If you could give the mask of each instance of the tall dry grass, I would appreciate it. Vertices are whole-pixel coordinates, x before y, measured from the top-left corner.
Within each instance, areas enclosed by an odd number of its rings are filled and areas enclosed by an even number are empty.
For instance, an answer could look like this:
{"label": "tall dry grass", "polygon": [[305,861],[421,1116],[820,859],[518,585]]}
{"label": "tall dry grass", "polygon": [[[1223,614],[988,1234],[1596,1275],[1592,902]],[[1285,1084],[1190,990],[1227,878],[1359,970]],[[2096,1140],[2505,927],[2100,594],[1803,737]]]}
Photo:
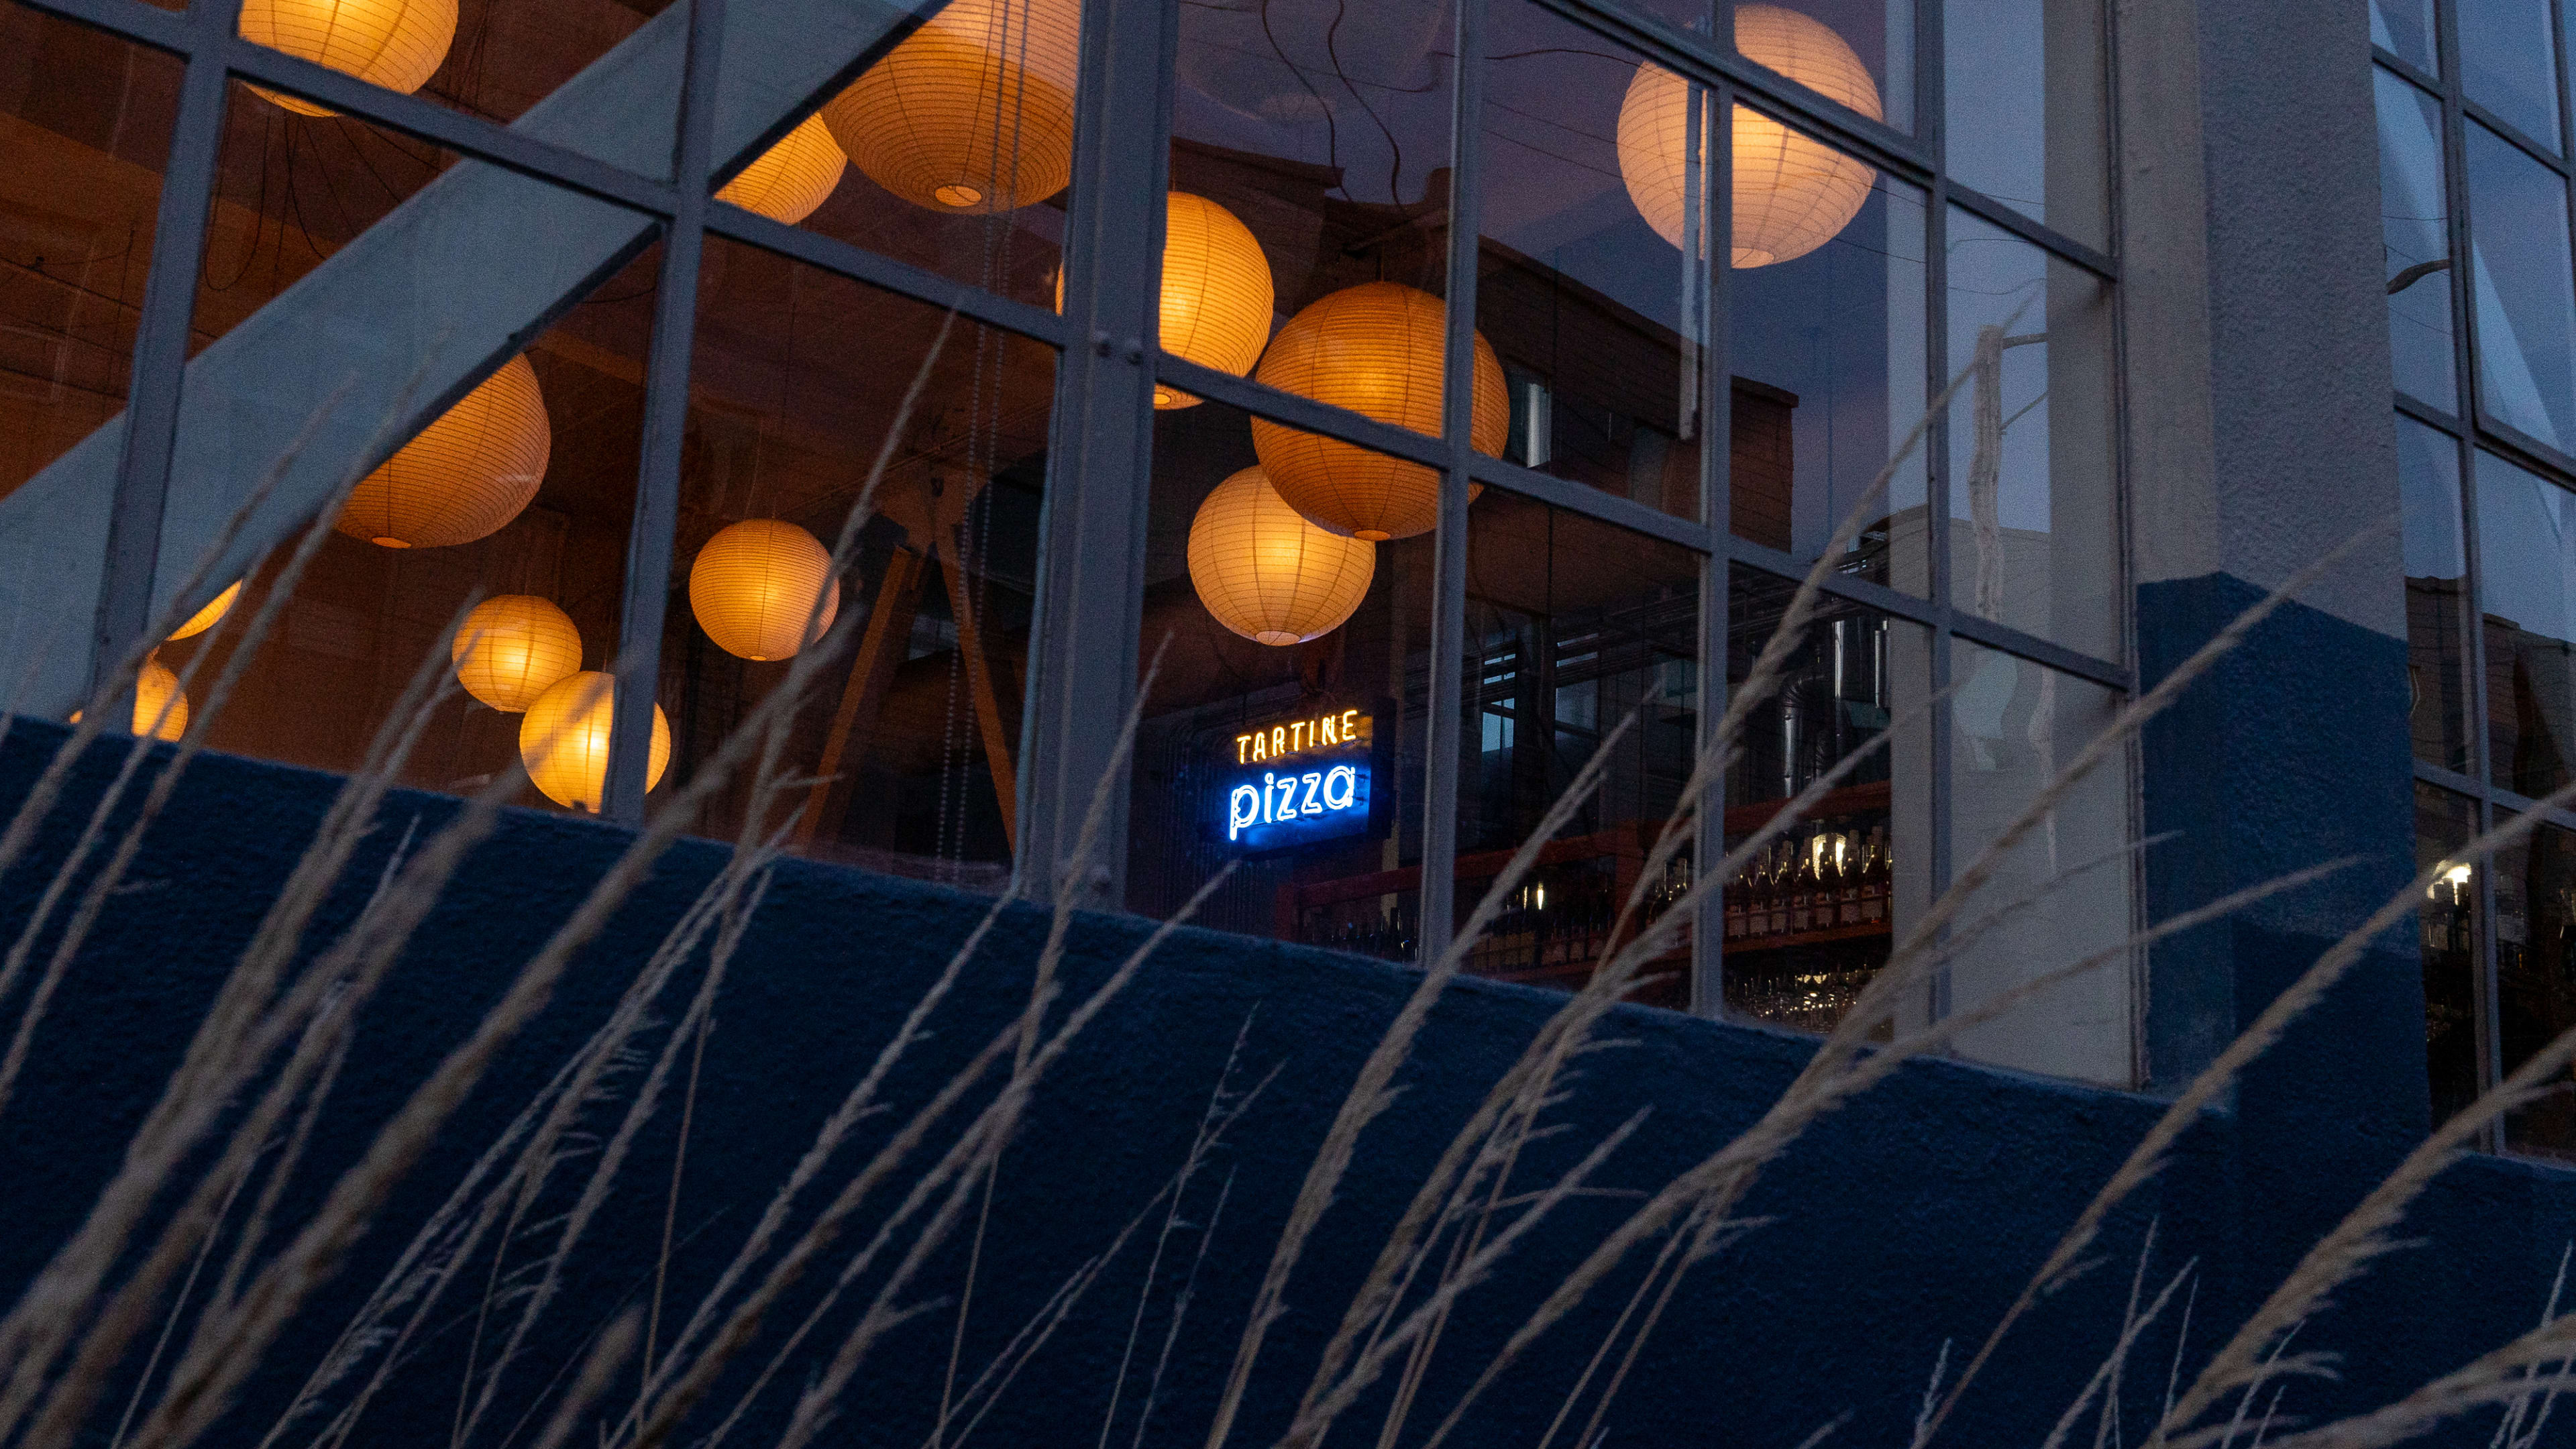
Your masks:
{"label": "tall dry grass", "polygon": [[[2136,848],[2078,864],[2013,900],[1989,899],[2011,853],[2291,598],[2345,562],[2358,539],[2290,579],[2118,713],[1918,915],[1852,1010],[1762,1114],[1694,1164],[1626,1200],[1598,1191],[1646,1116],[1563,1142],[1618,1005],[1719,888],[1864,760],[1947,704],[1937,694],[1811,786],[1650,920],[1643,890],[1703,832],[1693,807],[1740,754],[1754,712],[1778,692],[1818,613],[1826,572],[1977,363],[1938,397],[1837,531],[1708,737],[1590,983],[1564,1001],[1420,1161],[1386,1146],[1437,1006],[1547,843],[1600,788],[1614,729],[1381,1029],[1309,1158],[1248,1305],[1207,1305],[1198,1288],[1235,1185],[1217,1164],[1278,1070],[1231,1054],[1179,1165],[1043,1294],[1015,1284],[1005,1304],[1035,1304],[979,1363],[965,1353],[999,1185],[1052,1076],[1120,1002],[1191,912],[1158,925],[1105,971],[1069,971],[1075,914],[1057,903],[1035,948],[1003,951],[1025,902],[996,900],[864,1063],[700,1289],[673,1297],[680,1175],[709,1041],[809,781],[788,770],[789,731],[860,620],[847,611],[660,807],[477,1020],[298,1214],[289,1189],[335,1104],[359,1021],[524,778],[511,771],[401,843],[346,926],[317,928],[451,681],[445,637],[430,649],[221,984],[110,1178],[0,1323],[0,1449],[173,1449],[258,1432],[258,1449],[348,1449],[385,1440],[544,1449],[832,1443],[890,1394],[933,1424],[924,1449],[968,1440],[1126,1256],[1146,1256],[1134,1306],[1104,1310],[1124,1326],[1096,1442],[1308,1445],[1364,1434],[1384,1449],[1437,1449],[1541,1347],[1575,1369],[1533,1448],[1602,1444],[1646,1344],[1683,1295],[1726,1292],[1709,1263],[1763,1246],[1747,1195],[1808,1130],[1920,1059],[2076,978],[2350,865],[2326,861],[2155,923],[2071,960],[2030,963],[2020,985],[1936,1021],[1911,1024],[1902,1008],[1943,970],[2086,871],[2131,868]],[[2551,1086],[2576,1059],[2573,1031],[2418,1146],[2247,1317],[2189,1357],[2201,1265],[2156,1265],[2151,1230],[2097,1367],[2041,1442],[2170,1445],[2389,1445],[2498,1405],[2497,1449],[2537,1444],[2576,1357],[2576,1313],[2558,1312],[2422,1385],[2389,1385],[2369,1414],[2289,1426],[2283,1394],[2323,1360],[2294,1345],[2352,1280],[2399,1247],[2407,1210],[2486,1126]],[[328,506],[291,550],[175,752],[133,740],[42,883],[11,878],[28,915],[0,965],[0,1113],[40,1045],[39,1030],[180,780],[327,528]],[[2419,880],[2355,925],[2175,1098],[1953,1375],[1945,1348],[1909,1437],[1932,1445],[2024,1340],[2031,1311],[2091,1263],[2113,1214],[2162,1171],[2199,1117],[2415,907]],[[743,779],[752,803],[730,853],[649,953],[605,967],[619,984],[604,1017],[484,1139],[443,1193],[413,1181],[428,1153],[711,796]],[[118,661],[0,833],[0,874],[24,867],[144,656]],[[661,1193],[650,1288],[608,1310],[574,1297],[614,1200]],[[437,1200],[352,1308],[323,1323],[328,1288],[401,1190]],[[1513,1318],[1477,1320],[1475,1361],[1454,1363],[1461,1314],[1484,1314],[1536,1238],[1581,1233],[1574,1266],[1512,1283]],[[1183,1341],[1231,1345],[1204,1422],[1161,1419]],[[954,317],[917,373],[832,554],[844,570]],[[892,1339],[949,1322],[937,1383],[865,1374]],[[1394,1223],[1364,1231],[1335,1210],[1359,1170],[1414,1185]],[[1097,863],[1121,770],[1099,781],[1067,869],[1078,880]],[[2132,1360],[2166,1323],[2177,1336],[2153,1423],[2123,1421],[2160,1375]],[[943,1042],[958,1003],[988,1000],[997,979],[1017,995],[1001,1025]],[[444,1423],[387,1422],[387,1400],[423,1401],[405,1376],[435,1373]],[[1355,1288],[1318,1288],[1310,1262],[1322,1243],[1368,1263]],[[1315,1352],[1288,1354],[1272,1334],[1292,1306],[1332,1325]],[[299,440],[192,572],[189,597],[302,445]],[[666,1181],[645,1181],[648,1133],[675,1118],[679,1146]],[[1257,1385],[1295,1408],[1256,1436],[1244,1413]],[[2504,848],[2537,826],[2536,811],[2471,842],[2462,859]],[[1622,1203],[1606,1230],[1563,1226],[1574,1201]],[[297,1383],[282,1404],[244,1401],[255,1374]],[[948,1070],[912,1089],[932,1042]],[[318,1333],[310,1363],[284,1358]]]}

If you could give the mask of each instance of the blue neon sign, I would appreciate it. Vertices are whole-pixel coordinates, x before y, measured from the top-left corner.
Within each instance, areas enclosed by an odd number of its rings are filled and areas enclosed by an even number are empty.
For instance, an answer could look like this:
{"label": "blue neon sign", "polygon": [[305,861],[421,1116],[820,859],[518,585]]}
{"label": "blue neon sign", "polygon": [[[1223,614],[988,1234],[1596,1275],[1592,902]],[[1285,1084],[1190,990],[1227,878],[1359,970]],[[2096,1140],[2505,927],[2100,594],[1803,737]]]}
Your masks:
{"label": "blue neon sign", "polygon": [[1232,769],[1221,772],[1213,796],[1210,823],[1223,843],[1234,850],[1261,852],[1363,834],[1371,827],[1371,720],[1357,709],[1248,732],[1231,740]]}

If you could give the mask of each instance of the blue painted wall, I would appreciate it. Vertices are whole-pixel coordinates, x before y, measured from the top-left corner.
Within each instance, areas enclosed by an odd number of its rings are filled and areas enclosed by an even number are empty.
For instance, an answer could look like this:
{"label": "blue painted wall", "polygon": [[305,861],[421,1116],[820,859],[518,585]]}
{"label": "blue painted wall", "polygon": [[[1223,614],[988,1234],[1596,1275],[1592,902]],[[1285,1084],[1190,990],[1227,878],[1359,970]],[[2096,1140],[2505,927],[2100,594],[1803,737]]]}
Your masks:
{"label": "blue painted wall", "polygon": [[[977,1430],[975,1442],[1093,1446],[1140,1294],[1151,1358],[1186,1260],[1208,1248],[1146,1444],[1197,1444],[1247,1304],[1308,1159],[1368,1044],[1410,987],[1408,972],[1373,962],[1193,930],[1181,934],[1066,1062],[1001,1167],[965,1340],[970,1374],[1173,1173],[1232,1052],[1237,1084],[1278,1072],[1189,1197],[1186,1229],[1149,1285],[1140,1247],[1125,1252]],[[1837,1442],[1898,1444],[1945,1339],[1966,1352],[2157,1112],[2158,1102],[1934,1061],[1818,1126],[1766,1179],[1747,1211],[1768,1220],[1690,1278],[1611,1418],[1612,1443],[1791,1445],[1846,1413]],[[0,1119],[0,1289],[14,1293],[81,1213],[337,784],[329,777],[225,757],[195,765],[39,1036],[33,1072]],[[706,1283],[812,1132],[984,909],[976,899],[856,871],[783,863],[717,1009],[678,1213],[674,1302]],[[2268,1080],[2196,1130],[2178,1161],[2119,1217],[2094,1270],[2019,1333],[1948,1443],[2035,1443],[2109,1343],[2145,1225],[2158,1223],[2157,1269],[2202,1265],[2193,1341],[2203,1345],[2269,1284],[2253,1276],[2322,1205],[2352,1200],[2378,1159],[2338,1138],[2288,1161],[2257,1162],[2328,1126]],[[471,862],[378,1001],[285,1211],[295,1216],[486,1005],[625,842],[621,832],[557,816],[517,812]],[[2302,1340],[2426,1375],[2535,1320],[2561,1243],[2576,1232],[2576,1180],[2545,1168],[2479,1161],[2456,1170],[2416,1223],[2434,1245],[2399,1259]],[[1252,1441],[1282,1423],[1336,1309],[1431,1153],[1550,1010],[1541,993],[1472,981],[1451,993],[1292,1292],[1242,1431]],[[489,1077],[248,1399],[229,1442],[254,1443],[349,1307],[501,1123],[602,1016],[626,976],[721,858],[716,846],[679,847]],[[1792,1037],[1629,1008],[1560,1113],[1572,1130],[1538,1150],[1533,1180],[1639,1107],[1653,1114],[1604,1175],[1611,1188],[1654,1187],[1746,1124],[1794,1073],[1808,1048]],[[650,1280],[677,1115],[664,1112],[525,1368],[540,1383]],[[1435,1404],[1626,1205],[1603,1197],[1569,1207],[1454,1324],[1427,1396]],[[875,1362],[831,1442],[915,1446],[927,1434],[955,1315],[931,1314]],[[915,1102],[1015,1008],[1045,921],[1014,912],[893,1096]],[[1606,1308],[1561,1326],[1456,1443],[1532,1445],[1604,1327]],[[455,1403],[462,1335],[451,1322],[369,1416],[358,1443],[443,1444]],[[2275,1068],[2282,1079],[2349,1055],[2346,1081],[2421,1078],[2401,1021],[2375,1021],[2361,1044],[2304,1035]],[[113,762],[98,751],[33,861],[0,883],[0,922],[13,930]],[[406,828],[434,829],[454,801],[397,796],[329,915],[344,922]],[[1078,985],[1098,980],[1146,929],[1131,918],[1080,921],[1067,968]],[[61,732],[20,722],[0,745],[0,802],[19,799]],[[2311,943],[2287,931],[2232,942],[2284,971]],[[2409,1128],[2372,1109],[2354,1131],[2394,1149]],[[1128,1387],[1115,1441],[1133,1434],[1142,1373]],[[936,1293],[956,1292],[961,1254],[933,1271]],[[2354,1011],[2386,1014],[2389,994],[2366,986]],[[1373,1442],[1375,1415],[1362,1413],[1349,1440]],[[2301,1388],[2317,1408],[2340,1389]]]}

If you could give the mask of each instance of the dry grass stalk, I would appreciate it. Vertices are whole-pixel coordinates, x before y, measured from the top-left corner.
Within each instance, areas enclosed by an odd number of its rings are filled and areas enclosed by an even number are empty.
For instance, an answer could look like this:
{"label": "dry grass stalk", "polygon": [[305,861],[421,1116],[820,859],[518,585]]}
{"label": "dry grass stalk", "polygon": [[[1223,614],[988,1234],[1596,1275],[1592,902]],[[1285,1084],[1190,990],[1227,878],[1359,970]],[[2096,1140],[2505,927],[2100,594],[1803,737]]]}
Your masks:
{"label": "dry grass stalk", "polygon": [[[2495,1087],[2439,1125],[2314,1247],[2203,1369],[2159,1428],[2159,1437],[2196,1422],[2228,1394],[2257,1387],[2264,1376],[2259,1365],[2263,1353],[2297,1325],[2329,1306],[2333,1292],[2362,1273],[2370,1262],[2402,1246],[2392,1235],[2413,1202],[2441,1173],[2467,1153],[2489,1125],[2563,1085],[2569,1063],[2576,1062],[2576,1028],[2571,1028],[2531,1055]],[[2501,825],[2426,870],[2334,949],[2357,956],[2371,938],[2413,912],[2424,892],[2454,860],[2483,858],[2535,832],[2548,812],[2576,799],[2573,785]]]}
{"label": "dry grass stalk", "polygon": [[594,1403],[602,1398],[635,1345],[638,1334],[638,1314],[631,1309],[618,1318],[587,1354],[579,1377],[552,1417],[534,1449],[562,1449]]}

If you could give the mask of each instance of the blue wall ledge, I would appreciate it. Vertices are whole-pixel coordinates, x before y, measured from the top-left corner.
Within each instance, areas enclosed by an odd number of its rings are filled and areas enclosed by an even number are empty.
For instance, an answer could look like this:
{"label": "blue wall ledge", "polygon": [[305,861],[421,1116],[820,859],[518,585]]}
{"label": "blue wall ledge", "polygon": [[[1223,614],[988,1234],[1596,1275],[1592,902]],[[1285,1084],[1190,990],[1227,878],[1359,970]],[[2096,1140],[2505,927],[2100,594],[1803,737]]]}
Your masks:
{"label": "blue wall ledge", "polygon": [[[1269,1081],[1186,1194],[1172,1242],[1148,1275],[1159,1214],[1118,1256],[975,1430],[976,1442],[1096,1447],[1139,1311],[1149,1366],[1191,1263],[1197,1276],[1143,1443],[1198,1445],[1248,1304],[1309,1159],[1363,1056],[1412,985],[1407,969],[1324,951],[1184,929],[1065,1059],[997,1171],[962,1342],[968,1378],[1086,1261],[1107,1249],[1178,1168],[1215,1090]],[[1692,1274],[1634,1368],[1608,1424],[1611,1440],[1791,1447],[1845,1415],[1836,1443],[1900,1444],[1945,1344],[1956,1366],[2163,1107],[2157,1100],[1927,1060],[1820,1123],[1763,1177],[1738,1240]],[[14,1296],[86,1209],[340,782],[322,774],[215,755],[195,763],[38,1033],[29,1075],[0,1118],[0,1285]],[[827,1114],[990,904],[981,898],[854,870],[782,861],[716,1006],[678,1199],[667,1318],[696,1300]],[[1442,1405],[1538,1299],[1633,1203],[1755,1119],[1812,1050],[1794,1035],[1620,1008],[1519,1178],[1537,1183],[1635,1111],[1651,1113],[1585,1197],[1555,1216],[1452,1321],[1422,1393]],[[1955,1444],[2036,1443],[2108,1348],[2150,1223],[2153,1279],[2197,1264],[2188,1362],[2267,1291],[2284,1230],[2247,1145],[2279,1141],[2252,1096],[2200,1123],[2167,1169],[2118,1214],[2086,1273],[2018,1330],[1947,1436]],[[358,1044],[279,1210],[297,1221],[624,847],[627,833],[559,815],[515,810],[468,864],[363,1018]],[[2300,1339],[2373,1371],[2294,1388],[2284,1414],[2379,1402],[2536,1322],[2562,1248],[2576,1233],[2576,1174],[2480,1159],[2453,1169],[2409,1225],[2428,1245],[2390,1259]],[[1432,1156],[1553,1007],[1545,992],[1472,980],[1448,993],[1289,1292],[1236,1441],[1263,1442],[1285,1422],[1335,1315]],[[502,1125],[604,1016],[631,972],[725,856],[720,845],[678,845],[489,1074],[245,1397],[220,1442],[256,1444],[355,1304]],[[653,1278],[681,1114],[660,1111],[511,1382],[541,1386]],[[949,1299],[869,1362],[832,1442],[913,1447],[931,1430],[967,1267],[965,1238],[933,1264],[919,1297]],[[917,1104],[1019,1007],[1047,919],[1013,906],[889,1094]],[[1632,1272],[1555,1330],[1476,1412],[1457,1443],[1534,1445],[1637,1279]],[[445,1444],[478,1279],[369,1413],[356,1443]],[[107,745],[86,758],[32,859],[0,882],[0,913],[13,936],[115,765]],[[458,802],[407,792],[391,797],[315,935],[346,924],[402,836],[436,829]],[[1150,928],[1133,917],[1082,916],[1064,967],[1074,991],[1101,980]],[[22,720],[0,742],[0,801],[15,805],[64,733]],[[2353,1202],[2371,1178],[2327,1155],[2302,1159],[2307,1201]],[[2127,1422],[2151,1415],[2176,1338],[2161,1328],[2142,1346]],[[1130,1443],[1146,1388],[1143,1366],[1125,1380],[1114,1439]],[[1353,1414],[1337,1442],[1374,1442],[1382,1399]],[[888,1115],[870,1121],[841,1169],[895,1130]],[[810,1348],[780,1378],[799,1385],[829,1352]]]}

